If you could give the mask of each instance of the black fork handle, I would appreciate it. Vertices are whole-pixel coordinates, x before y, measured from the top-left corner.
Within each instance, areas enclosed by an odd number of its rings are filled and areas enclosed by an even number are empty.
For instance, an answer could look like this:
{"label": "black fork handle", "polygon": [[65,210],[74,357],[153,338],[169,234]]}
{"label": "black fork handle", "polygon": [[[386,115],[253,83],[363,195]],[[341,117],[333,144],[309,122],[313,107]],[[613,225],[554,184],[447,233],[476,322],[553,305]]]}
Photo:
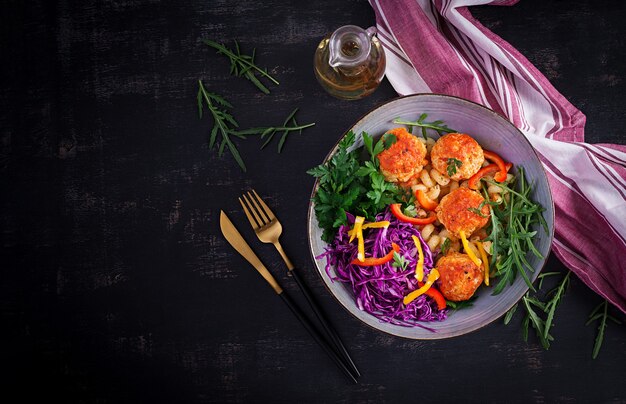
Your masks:
{"label": "black fork handle", "polygon": [[296,282],[322,326],[339,353],[344,359],[352,371],[357,377],[361,375],[336,331],[327,318],[320,305],[318,304],[310,290],[295,268],[290,270],[290,274],[292,275]]}
{"label": "black fork handle", "polygon": [[316,329],[304,314],[294,303],[284,290],[279,295],[292,312],[298,319],[304,327],[315,340],[323,349],[333,361],[350,379],[353,383],[357,384],[358,382],[356,378],[337,353],[329,344],[326,340]]}

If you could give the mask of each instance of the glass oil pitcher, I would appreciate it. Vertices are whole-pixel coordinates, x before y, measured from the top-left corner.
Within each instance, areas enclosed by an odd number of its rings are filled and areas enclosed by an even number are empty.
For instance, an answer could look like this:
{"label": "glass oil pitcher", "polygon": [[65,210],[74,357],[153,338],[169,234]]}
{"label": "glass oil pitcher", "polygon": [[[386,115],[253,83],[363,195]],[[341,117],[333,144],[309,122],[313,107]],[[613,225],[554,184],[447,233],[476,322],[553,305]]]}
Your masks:
{"label": "glass oil pitcher", "polygon": [[324,89],[337,98],[351,100],[362,98],[372,93],[379,85],[384,75],[386,62],[384,51],[380,42],[375,35],[376,27],[371,27],[366,30],[354,25],[347,25],[339,28],[322,40],[316,50],[314,60],[314,68],[316,77]]}

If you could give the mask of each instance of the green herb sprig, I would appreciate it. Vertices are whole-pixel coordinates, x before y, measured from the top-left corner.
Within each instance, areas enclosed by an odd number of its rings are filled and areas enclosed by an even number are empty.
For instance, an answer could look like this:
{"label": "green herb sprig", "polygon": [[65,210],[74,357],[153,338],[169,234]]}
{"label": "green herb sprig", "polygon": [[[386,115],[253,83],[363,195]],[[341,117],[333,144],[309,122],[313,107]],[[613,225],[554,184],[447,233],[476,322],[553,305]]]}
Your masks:
{"label": "green herb sprig", "polygon": [[446,169],[449,177],[451,177],[457,173],[457,168],[460,168],[462,165],[462,161],[459,160],[455,158],[448,158],[447,161],[447,167]]}
{"label": "green herb sprig", "polygon": [[[531,290],[536,291],[528,274],[534,272],[534,268],[528,263],[527,254],[531,253],[541,259],[542,255],[534,245],[533,240],[537,232],[531,228],[539,222],[548,233],[547,224],[542,214],[545,208],[530,199],[531,188],[526,180],[523,167],[519,166],[517,178],[510,184],[499,183],[491,180],[484,180],[490,184],[496,185],[510,195],[510,199],[503,198],[498,202],[490,202],[485,183],[482,190],[489,207],[491,219],[491,223],[487,230],[489,234],[486,240],[492,241],[492,260],[490,265],[495,275],[499,280],[493,291],[494,296],[501,293],[507,283],[512,284],[519,273]],[[517,182],[519,191],[513,190]]]}
{"label": "green herb sprig", "polygon": [[409,121],[397,118],[392,121],[397,124],[401,124],[409,126],[410,132],[412,133],[414,127],[418,127],[421,128],[421,132],[424,139],[427,139],[427,129],[431,129],[436,131],[440,135],[447,133],[452,133],[457,131],[446,126],[442,120],[438,120],[431,122],[426,122],[425,119],[429,116],[425,113],[422,113],[416,121]]}
{"label": "green herb sprig", "polygon": [[244,77],[251,81],[259,90],[266,94],[270,93],[269,89],[258,79],[257,74],[268,79],[276,85],[279,85],[279,82],[269,74],[266,68],[264,69],[257,66],[254,60],[256,50],[254,48],[251,55],[241,54],[238,42],[234,40],[235,49],[231,50],[224,45],[208,39],[204,39],[203,42],[207,45],[217,50],[217,54],[222,54],[226,56],[230,59],[231,65],[230,73],[239,77]]}
{"label": "green herb sprig", "polygon": [[[541,344],[544,349],[548,350],[551,342],[555,339],[550,333],[554,320],[555,313],[557,308],[561,302],[569,285],[571,272],[568,271],[555,287],[545,294],[545,301],[540,300],[538,293],[542,286],[544,279],[551,276],[559,275],[560,272],[541,273],[538,277],[539,284],[536,292],[529,290],[522,298],[522,306],[526,313],[522,321],[522,335],[525,342],[528,342],[528,335],[529,327],[532,325]],[[518,307],[519,303],[517,303],[507,312],[504,318],[504,323],[509,324]]]}
{"label": "green herb sprig", "polygon": [[614,317],[608,314],[608,302],[609,301],[605,300],[597,306],[591,313],[586,324],[585,325],[587,326],[593,322],[599,320],[598,331],[597,336],[596,336],[592,353],[592,358],[596,359],[598,355],[604,339],[605,331],[607,324],[607,320],[610,320],[617,324],[621,324],[621,322]]}
{"label": "green herb sprig", "polygon": [[261,140],[262,139],[266,138],[264,143],[262,144],[261,149],[265,148],[271,141],[276,133],[283,132],[278,143],[278,153],[281,153],[285,143],[288,134],[292,132],[297,132],[301,134],[303,129],[311,127],[315,125],[314,123],[299,125],[294,117],[299,108],[295,108],[288,116],[285,120],[282,126],[276,127],[260,127],[252,128],[240,131],[236,131],[238,135],[260,135]]}
{"label": "green herb sprig", "polygon": [[[239,127],[237,122],[232,115],[227,112],[225,108],[232,108],[232,105],[219,95],[206,90],[201,80],[198,80],[199,88],[197,97],[200,120],[203,116],[204,105],[211,113],[214,121],[214,125],[209,136],[209,149],[211,150],[218,142],[218,157],[222,156],[226,145],[236,161],[245,173],[246,167],[236,146],[232,141],[231,136],[245,138],[244,136],[238,135],[235,129]],[[221,142],[217,141],[218,134],[221,135]]]}
{"label": "green herb sprig", "polygon": [[[203,116],[204,107],[210,111],[213,118],[214,124],[209,137],[209,150],[213,149],[216,145],[218,148],[218,156],[221,157],[227,147],[242,170],[247,171],[246,166],[236,146],[233,142],[232,137],[244,139],[251,135],[260,135],[261,139],[268,137],[260,148],[263,149],[269,143],[277,132],[283,132],[278,144],[278,154],[282,151],[288,134],[294,132],[302,133],[302,130],[314,126],[315,122],[299,126],[294,116],[298,110],[297,108],[289,114],[282,126],[270,127],[259,127],[242,130],[239,130],[239,125],[235,118],[229,113],[227,109],[233,109],[232,105],[221,96],[207,91],[201,80],[197,81],[199,86],[197,97],[198,108],[200,120]],[[218,141],[218,134],[221,139]]]}
{"label": "green herb sprig", "polygon": [[362,137],[365,148],[369,154],[370,158],[363,162],[360,158],[360,149],[351,149],[357,137],[354,132],[350,131],[339,144],[337,152],[325,163],[307,171],[307,173],[319,179],[318,189],[313,199],[315,203],[315,212],[320,227],[323,231],[322,239],[327,242],[332,242],[339,227],[347,222],[346,212],[363,216],[368,220],[372,220],[390,204],[399,201],[412,201],[411,193],[402,189],[395,184],[386,181],[379,169],[379,162],[376,156],[392,144],[392,139],[383,137],[375,144],[372,137],[363,131]]}

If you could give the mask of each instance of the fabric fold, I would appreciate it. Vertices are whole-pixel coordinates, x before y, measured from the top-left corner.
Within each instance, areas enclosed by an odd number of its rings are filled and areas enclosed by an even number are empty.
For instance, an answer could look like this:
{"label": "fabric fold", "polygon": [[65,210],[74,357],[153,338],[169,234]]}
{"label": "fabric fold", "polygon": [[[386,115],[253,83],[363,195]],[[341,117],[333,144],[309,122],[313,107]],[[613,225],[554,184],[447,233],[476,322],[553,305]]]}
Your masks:
{"label": "fabric fold", "polygon": [[386,51],[387,61],[386,76],[399,95],[429,92],[458,96],[481,104],[506,117],[523,132],[538,153],[548,175],[555,206],[555,238],[552,248],[557,257],[593,290],[626,313],[626,188],[626,145],[584,143],[585,115],[570,103],[522,54],[475,19],[467,7],[478,5],[514,5],[518,0],[369,0],[375,13],[378,36]]}

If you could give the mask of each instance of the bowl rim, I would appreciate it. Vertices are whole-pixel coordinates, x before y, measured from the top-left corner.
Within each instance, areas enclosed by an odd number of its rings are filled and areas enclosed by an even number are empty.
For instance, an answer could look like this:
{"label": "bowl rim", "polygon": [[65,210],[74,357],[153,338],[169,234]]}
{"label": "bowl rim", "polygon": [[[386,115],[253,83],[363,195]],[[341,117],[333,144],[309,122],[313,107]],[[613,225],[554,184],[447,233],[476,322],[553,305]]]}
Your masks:
{"label": "bowl rim", "polygon": [[[555,207],[551,188],[545,168],[537,152],[525,135],[507,118],[487,107],[476,102],[455,96],[437,93],[417,93],[395,97],[376,105],[366,112],[345,131],[340,136],[321,164],[325,164],[337,151],[339,144],[351,129],[375,111],[384,106],[403,99],[429,97],[448,98],[472,104],[481,108],[498,120],[504,121],[508,125],[515,129],[528,145],[537,159],[540,163],[542,173],[547,184],[549,204],[553,213],[553,219],[548,233],[548,251],[539,270],[534,273],[532,281],[533,283],[543,270],[552,252],[555,222],[554,217]],[[433,338],[412,337],[398,334],[374,326],[361,319],[340,301],[325,281],[318,265],[312,242],[313,235],[310,223],[315,220],[313,199],[319,187],[319,178],[316,178],[311,192],[307,214],[307,233],[309,252],[316,268],[316,273],[329,293],[338,304],[361,324],[364,324],[373,330],[397,337],[413,341],[428,340],[440,340],[458,337],[472,333],[489,325],[501,318],[515,305],[517,305],[529,288],[524,281],[524,291],[519,298],[511,303],[501,315],[460,333],[443,336],[437,336],[436,332],[432,332]]]}

